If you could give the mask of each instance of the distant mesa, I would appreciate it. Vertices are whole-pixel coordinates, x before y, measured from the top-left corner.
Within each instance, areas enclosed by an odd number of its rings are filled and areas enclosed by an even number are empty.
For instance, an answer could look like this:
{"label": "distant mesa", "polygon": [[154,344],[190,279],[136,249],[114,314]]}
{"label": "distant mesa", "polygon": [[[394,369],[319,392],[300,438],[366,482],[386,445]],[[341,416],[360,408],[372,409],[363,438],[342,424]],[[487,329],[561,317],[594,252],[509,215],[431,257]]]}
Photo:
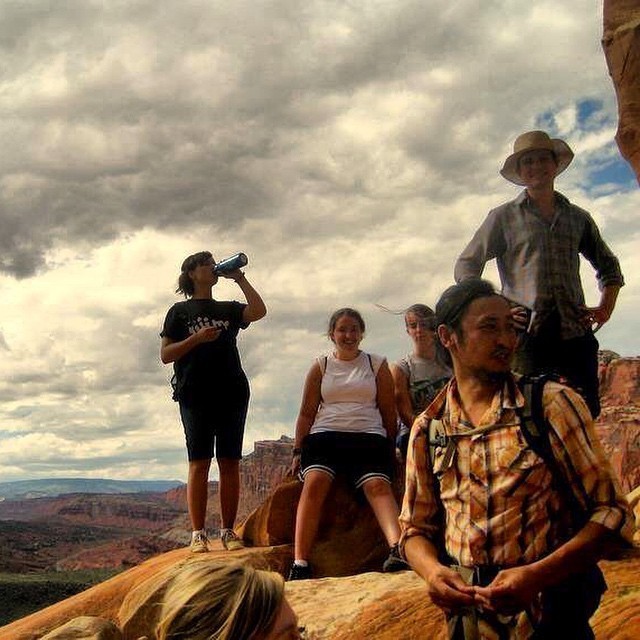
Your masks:
{"label": "distant mesa", "polygon": [[0,482],[0,502],[4,499],[19,499],[23,500],[57,496],[76,493],[95,494],[161,493],[182,485],[182,481],[174,480],[126,481],[108,479],[58,478],[45,478],[47,479],[24,480],[9,482]]}

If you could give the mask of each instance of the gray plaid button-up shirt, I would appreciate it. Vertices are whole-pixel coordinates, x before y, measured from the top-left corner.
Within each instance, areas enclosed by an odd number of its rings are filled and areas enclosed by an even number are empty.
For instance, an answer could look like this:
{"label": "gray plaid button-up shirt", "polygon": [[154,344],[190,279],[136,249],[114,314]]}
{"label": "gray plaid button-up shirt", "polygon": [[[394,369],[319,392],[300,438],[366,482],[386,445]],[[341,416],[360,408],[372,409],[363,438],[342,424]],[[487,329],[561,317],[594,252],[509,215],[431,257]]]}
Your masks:
{"label": "gray plaid button-up shirt", "polygon": [[564,196],[556,191],[555,217],[549,223],[541,217],[524,190],[516,199],[492,210],[456,262],[454,272],[456,282],[482,274],[486,263],[495,257],[501,281],[503,294],[510,299],[533,310],[531,332],[535,333],[540,324],[552,311],[557,310],[560,316],[562,338],[567,339],[583,335],[589,330],[581,323],[580,308],[585,304],[579,271],[581,253],[594,267],[600,289],[612,285],[622,286],[624,281],[618,260],[603,240],[595,223],[588,212],[574,205]]}

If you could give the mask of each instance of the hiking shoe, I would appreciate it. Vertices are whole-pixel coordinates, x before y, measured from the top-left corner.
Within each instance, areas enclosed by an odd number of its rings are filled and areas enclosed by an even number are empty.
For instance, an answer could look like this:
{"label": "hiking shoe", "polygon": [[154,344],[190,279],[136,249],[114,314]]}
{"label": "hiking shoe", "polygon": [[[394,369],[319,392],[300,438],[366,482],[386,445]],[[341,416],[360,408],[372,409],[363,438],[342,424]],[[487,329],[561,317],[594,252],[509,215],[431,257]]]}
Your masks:
{"label": "hiking shoe", "polygon": [[301,580],[311,579],[311,570],[310,566],[301,566],[294,563],[291,567],[288,577],[288,581]]}
{"label": "hiking shoe", "polygon": [[190,546],[190,551],[193,553],[204,553],[209,551],[208,544],[208,539],[206,533],[198,531],[193,534]]}
{"label": "hiking shoe", "polygon": [[245,547],[243,540],[231,529],[223,529],[220,534],[221,540],[223,545],[226,550],[233,551],[241,549]]}
{"label": "hiking shoe", "polygon": [[395,544],[390,550],[389,555],[383,564],[382,570],[386,573],[390,573],[409,569],[410,568],[408,564],[400,555],[398,544]]}

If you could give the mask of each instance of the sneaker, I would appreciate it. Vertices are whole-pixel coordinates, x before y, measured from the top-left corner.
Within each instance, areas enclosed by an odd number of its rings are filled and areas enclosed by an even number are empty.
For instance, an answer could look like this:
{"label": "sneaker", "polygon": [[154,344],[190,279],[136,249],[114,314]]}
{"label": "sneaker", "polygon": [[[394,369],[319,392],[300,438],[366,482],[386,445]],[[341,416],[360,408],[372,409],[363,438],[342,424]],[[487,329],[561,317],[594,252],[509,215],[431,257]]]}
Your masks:
{"label": "sneaker", "polygon": [[204,531],[199,531],[193,533],[190,548],[191,553],[203,553],[209,551],[208,544],[208,539]]}
{"label": "sneaker", "polygon": [[233,529],[222,529],[220,534],[221,540],[223,545],[226,550],[233,551],[241,549],[245,547],[243,540],[235,533]]}
{"label": "sneaker", "polygon": [[288,581],[301,580],[311,579],[311,570],[310,566],[301,566],[294,563],[291,567],[288,577]]}
{"label": "sneaker", "polygon": [[389,573],[406,570],[410,568],[408,564],[400,555],[398,544],[395,544],[390,550],[389,555],[383,564],[382,570],[386,573]]}

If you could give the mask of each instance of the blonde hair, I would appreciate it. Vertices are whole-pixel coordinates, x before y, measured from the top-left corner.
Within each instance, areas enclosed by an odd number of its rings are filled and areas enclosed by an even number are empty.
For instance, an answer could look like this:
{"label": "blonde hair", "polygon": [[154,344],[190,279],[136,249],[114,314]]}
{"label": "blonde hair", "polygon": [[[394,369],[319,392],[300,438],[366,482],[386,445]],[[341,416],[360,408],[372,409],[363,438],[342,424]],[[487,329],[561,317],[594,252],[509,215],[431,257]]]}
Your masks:
{"label": "blonde hair", "polygon": [[167,587],[161,608],[156,634],[157,640],[262,640],[273,626],[284,599],[284,580],[279,574],[238,563],[224,563],[214,561],[193,563],[180,568]]}

